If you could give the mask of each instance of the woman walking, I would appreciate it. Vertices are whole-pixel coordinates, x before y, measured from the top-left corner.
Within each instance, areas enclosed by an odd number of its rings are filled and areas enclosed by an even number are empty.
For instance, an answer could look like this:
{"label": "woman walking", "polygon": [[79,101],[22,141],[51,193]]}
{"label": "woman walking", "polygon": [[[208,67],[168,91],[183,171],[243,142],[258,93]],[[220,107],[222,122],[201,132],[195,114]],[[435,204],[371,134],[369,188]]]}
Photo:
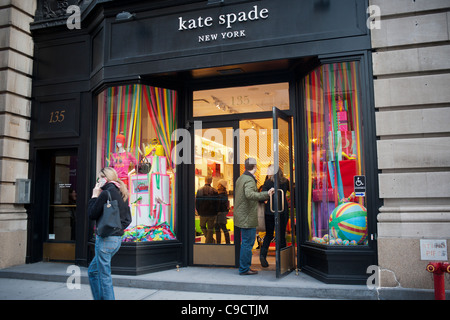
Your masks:
{"label": "woman walking", "polygon": [[122,228],[111,235],[107,237],[102,237],[97,234],[95,244],[95,255],[89,266],[88,271],[89,279],[92,295],[95,300],[115,300],[111,274],[111,260],[113,256],[119,249],[121,245],[121,239],[125,229],[131,222],[131,214],[130,209],[126,201],[128,198],[128,190],[124,183],[119,179],[116,170],[110,167],[107,167],[100,170],[95,188],[93,190],[92,197],[88,203],[88,212],[89,218],[97,223],[103,212],[103,208],[108,199],[108,190],[112,200],[117,200],[119,207]]}

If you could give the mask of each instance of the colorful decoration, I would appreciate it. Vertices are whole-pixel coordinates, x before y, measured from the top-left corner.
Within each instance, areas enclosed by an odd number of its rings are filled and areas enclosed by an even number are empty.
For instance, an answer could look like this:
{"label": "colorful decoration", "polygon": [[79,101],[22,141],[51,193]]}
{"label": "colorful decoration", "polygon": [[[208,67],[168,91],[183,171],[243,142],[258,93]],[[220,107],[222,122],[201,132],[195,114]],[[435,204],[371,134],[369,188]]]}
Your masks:
{"label": "colorful decoration", "polygon": [[329,226],[332,237],[336,239],[340,238],[344,241],[347,240],[348,242],[352,240],[356,241],[356,243],[361,244],[364,242],[367,236],[367,213],[366,208],[357,203],[352,202],[348,202],[340,205],[334,210],[330,216],[329,222]]}
{"label": "colorful decoration", "polygon": [[[159,140],[160,145],[164,148],[164,153],[167,158],[171,171],[170,176],[170,216],[166,218],[170,225],[174,226],[176,217],[175,213],[176,203],[175,199],[176,174],[174,174],[176,168],[174,160],[175,153],[173,153],[175,145],[175,143],[172,139],[172,133],[177,129],[177,109],[178,99],[176,91],[161,88],[145,86],[143,92],[143,100],[149,112],[151,121]],[[158,154],[162,153],[160,150]]]}
{"label": "colorful decoration", "polygon": [[175,235],[173,231],[167,223],[163,223],[152,227],[148,226],[141,225],[124,230],[124,234],[122,237],[122,242],[146,242],[153,241],[172,240],[176,239]]}
{"label": "colorful decoration", "polygon": [[[328,223],[329,217],[333,210],[343,203],[342,199],[349,196],[353,191],[353,176],[358,175],[363,175],[363,158],[361,152],[362,143],[360,113],[359,62],[349,62],[326,64],[317,68],[305,77],[304,84],[306,115],[306,125],[308,157],[308,185],[307,218],[309,230],[309,238],[314,242],[313,238],[321,238],[328,230]],[[364,197],[358,197],[355,201],[364,206],[365,201]],[[330,243],[332,239],[329,239],[326,243]],[[341,237],[342,241],[347,239]],[[339,237],[335,237],[335,242]]]}
{"label": "colorful decoration", "polygon": [[[102,143],[100,153],[102,167],[112,165],[117,167],[123,166],[124,170],[120,172],[120,177],[130,188],[130,204],[133,220],[132,226],[137,228],[141,225],[148,227],[154,227],[156,223],[161,226],[164,221],[172,229],[175,225],[175,212],[176,204],[175,200],[176,172],[175,162],[172,153],[175,143],[172,139],[172,135],[177,125],[177,91],[136,84],[107,88],[99,98],[99,131]],[[139,156],[140,146],[144,146],[145,155],[152,161],[152,171],[148,174],[136,175]],[[130,156],[126,159],[116,156],[116,145],[118,141],[125,147],[124,153]],[[142,132],[143,125],[142,118],[150,123],[144,123],[144,132]],[[148,129],[154,129],[154,134],[149,134]],[[132,170],[131,162],[135,167],[135,171]],[[149,138],[154,138],[149,145]]]}
{"label": "colorful decoration", "polygon": [[101,153],[102,153],[101,163],[102,167],[109,166],[112,159],[110,159],[111,155],[116,152],[116,143],[121,142],[128,152],[131,152],[136,160],[139,156],[136,146],[140,146],[141,132],[141,110],[142,102],[141,95],[142,89],[141,85],[128,85],[126,86],[112,87],[105,90],[103,98],[103,106],[100,110],[99,116],[100,120],[99,124],[102,129],[102,141],[103,141]]}

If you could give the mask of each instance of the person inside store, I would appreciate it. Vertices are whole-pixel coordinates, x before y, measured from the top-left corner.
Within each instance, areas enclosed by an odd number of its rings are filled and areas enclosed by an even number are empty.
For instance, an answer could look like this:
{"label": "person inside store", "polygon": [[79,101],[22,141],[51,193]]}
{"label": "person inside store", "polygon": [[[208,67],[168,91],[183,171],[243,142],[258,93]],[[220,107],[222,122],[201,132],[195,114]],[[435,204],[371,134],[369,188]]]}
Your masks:
{"label": "person inside store", "polygon": [[[286,236],[285,238],[286,227],[288,220],[288,214],[289,210],[286,195],[289,188],[289,180],[284,175],[280,167],[276,173],[272,164],[267,170],[267,178],[261,190],[263,192],[274,188],[274,178],[276,174],[279,182],[279,189],[283,190],[284,200],[284,211],[280,215],[280,247],[282,248],[286,247]],[[260,262],[262,267],[268,267],[269,265],[266,258],[270,244],[274,236],[275,226],[275,216],[270,207],[270,203],[268,200],[264,206],[264,218],[266,230],[266,234],[263,241],[260,252]],[[280,192],[278,202],[281,205],[282,198]]]}
{"label": "person inside store", "polygon": [[229,211],[229,202],[228,198],[227,183],[225,179],[219,180],[217,189],[218,191],[218,211],[215,228],[216,232],[216,238],[217,244],[221,244],[221,234],[223,230],[226,245],[227,244],[230,244],[230,237],[229,232],[226,225],[227,223],[227,215]]}
{"label": "person inside store", "polygon": [[256,228],[258,225],[258,219],[257,212],[258,202],[266,200],[274,194],[274,188],[261,192],[257,192],[257,182],[255,176],[257,169],[256,159],[252,158],[245,159],[245,172],[236,180],[235,191],[234,222],[236,226],[240,228],[241,236],[239,270],[239,275],[253,275],[259,273],[255,270],[251,269],[252,254],[252,250],[256,237]]}
{"label": "person inside store", "polygon": [[200,227],[205,237],[205,243],[209,244],[214,243],[213,232],[214,234],[214,228],[219,207],[218,191],[211,186],[212,180],[212,176],[207,176],[205,179],[205,185],[197,191],[196,200],[196,208],[197,212],[200,217]]}
{"label": "person inside store", "polygon": [[114,168],[107,167],[100,170],[97,181],[92,193],[92,196],[88,203],[88,212],[89,218],[97,223],[103,213],[103,208],[108,199],[108,193],[105,191],[109,191],[112,200],[117,200],[119,207],[122,229],[115,231],[111,236],[103,237],[96,235],[95,248],[95,255],[88,268],[88,274],[91,291],[95,300],[115,300],[111,272],[111,259],[121,246],[121,242],[124,231],[132,221],[130,209],[127,202],[129,194],[126,186],[119,178],[117,173]]}

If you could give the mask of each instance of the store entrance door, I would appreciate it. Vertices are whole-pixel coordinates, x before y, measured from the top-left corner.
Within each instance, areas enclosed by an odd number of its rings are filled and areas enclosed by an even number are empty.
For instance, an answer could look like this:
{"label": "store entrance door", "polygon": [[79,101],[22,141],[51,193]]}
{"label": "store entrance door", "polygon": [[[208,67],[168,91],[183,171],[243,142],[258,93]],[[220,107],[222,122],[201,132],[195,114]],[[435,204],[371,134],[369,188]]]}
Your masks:
{"label": "store entrance door", "polygon": [[[293,165],[294,161],[293,156],[292,121],[290,117],[280,110],[273,106],[273,126],[274,130],[273,139],[274,161],[274,173],[273,177],[274,183],[275,193],[270,200],[270,209],[275,216],[276,261],[276,277],[278,278],[289,273],[295,269],[295,248],[296,244],[295,237],[295,230],[294,206],[292,202],[294,196],[293,181]],[[285,176],[292,177],[286,180]]]}
{"label": "store entrance door", "polygon": [[43,249],[43,261],[75,261],[75,242],[77,210],[77,165],[78,159],[76,150],[59,150],[50,152],[48,166],[50,167],[48,180],[50,183],[49,187],[48,202],[46,218],[44,222],[45,231]]}
{"label": "store entrance door", "polygon": [[233,215],[233,199],[234,183],[239,174],[239,166],[236,159],[234,134],[239,125],[238,121],[227,121],[226,123],[216,122],[203,123],[201,129],[195,129],[194,159],[195,175],[195,226],[193,252],[193,264],[200,265],[236,266],[236,250],[235,239],[239,236],[235,231]]}

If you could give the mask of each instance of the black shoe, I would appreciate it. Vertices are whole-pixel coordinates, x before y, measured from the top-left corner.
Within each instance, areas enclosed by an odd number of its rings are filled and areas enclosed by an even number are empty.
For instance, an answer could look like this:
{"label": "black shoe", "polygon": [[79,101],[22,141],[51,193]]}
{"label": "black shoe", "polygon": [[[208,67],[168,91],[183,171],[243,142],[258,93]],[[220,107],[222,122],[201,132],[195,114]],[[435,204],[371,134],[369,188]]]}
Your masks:
{"label": "black shoe", "polygon": [[265,256],[261,255],[260,256],[260,262],[262,267],[267,268],[269,265],[267,261]]}
{"label": "black shoe", "polygon": [[248,271],[243,273],[238,273],[241,275],[254,275],[259,273],[255,270],[249,269]]}

